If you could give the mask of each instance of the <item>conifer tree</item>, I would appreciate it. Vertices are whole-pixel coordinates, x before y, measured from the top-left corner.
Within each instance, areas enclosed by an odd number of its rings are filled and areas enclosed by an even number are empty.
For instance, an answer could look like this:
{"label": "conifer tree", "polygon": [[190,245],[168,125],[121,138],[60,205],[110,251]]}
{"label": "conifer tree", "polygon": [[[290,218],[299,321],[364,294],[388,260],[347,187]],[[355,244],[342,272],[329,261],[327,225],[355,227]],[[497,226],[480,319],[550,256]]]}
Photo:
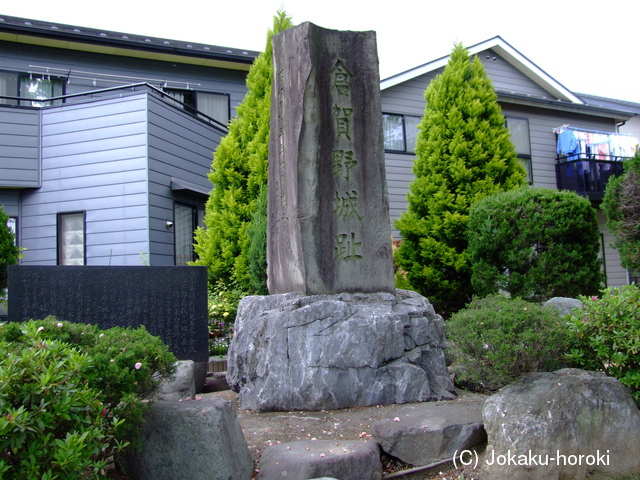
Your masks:
{"label": "conifer tree", "polygon": [[208,266],[210,282],[236,280],[245,287],[249,287],[249,272],[247,252],[250,244],[246,232],[254,214],[261,187],[267,183],[267,176],[271,89],[273,75],[271,37],[294,25],[291,19],[282,9],[274,17],[273,28],[268,31],[265,51],[257,57],[247,76],[247,95],[236,108],[236,117],[231,121],[228,134],[224,137],[214,153],[212,168],[209,178],[214,186],[205,208],[204,228],[196,229],[195,248],[199,258],[194,264]]}
{"label": "conifer tree", "polygon": [[425,92],[426,106],[419,128],[413,172],[415,176],[408,194],[408,209],[395,223],[403,239],[396,258],[399,274],[404,275],[413,289],[438,302],[467,302],[472,296],[470,261],[467,250],[468,244],[466,234],[469,211],[472,204],[489,194],[519,187],[525,183],[525,172],[517,157],[490,79],[477,56],[473,58],[461,44],[456,44],[442,74],[433,79]]}

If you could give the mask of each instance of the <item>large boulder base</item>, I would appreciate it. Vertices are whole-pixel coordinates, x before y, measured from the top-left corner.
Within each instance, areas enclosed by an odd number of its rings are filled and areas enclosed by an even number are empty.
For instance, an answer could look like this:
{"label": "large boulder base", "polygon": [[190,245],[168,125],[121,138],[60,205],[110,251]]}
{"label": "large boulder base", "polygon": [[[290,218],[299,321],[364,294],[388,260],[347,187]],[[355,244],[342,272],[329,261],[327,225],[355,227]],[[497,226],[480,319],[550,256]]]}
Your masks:
{"label": "large boulder base", "polygon": [[155,401],[145,416],[142,433],[143,440],[141,449],[130,454],[129,465],[131,475],[137,480],[206,480],[251,479],[253,471],[253,464],[248,448],[235,412],[230,402],[214,398],[206,398],[201,400],[175,402]]}
{"label": "large boulder base", "polygon": [[640,411],[625,387],[617,379],[576,369],[565,369],[550,373],[532,373],[525,376],[517,383],[506,386],[486,401],[483,411],[484,422],[488,437],[488,444],[483,470],[485,475],[493,480],[584,479],[591,473],[605,476],[600,478],[616,478],[620,475],[640,472]]}
{"label": "large boulder base", "polygon": [[306,296],[294,293],[278,295],[245,297],[240,303],[236,320],[236,332],[229,350],[227,379],[231,388],[240,393],[241,407],[259,412],[272,411],[337,409],[350,407],[426,401],[455,398],[454,389],[445,364],[444,347],[444,322],[425,297],[410,291],[398,290],[396,294],[343,294]]}
{"label": "large boulder base", "polygon": [[380,480],[382,476],[382,467],[379,448],[376,442],[370,441],[334,441],[324,440],[316,441],[308,440],[270,446],[264,451],[260,461],[258,480],[279,480],[283,478],[290,480],[305,480],[320,477],[333,477],[343,480]]}

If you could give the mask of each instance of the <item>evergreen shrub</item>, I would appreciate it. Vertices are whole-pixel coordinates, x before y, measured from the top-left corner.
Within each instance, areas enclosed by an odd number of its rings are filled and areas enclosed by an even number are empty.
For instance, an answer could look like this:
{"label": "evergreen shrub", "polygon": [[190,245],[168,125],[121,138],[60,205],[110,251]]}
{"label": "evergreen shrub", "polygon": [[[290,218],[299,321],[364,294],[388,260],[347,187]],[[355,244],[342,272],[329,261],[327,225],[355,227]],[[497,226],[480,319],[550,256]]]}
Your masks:
{"label": "evergreen shrub", "polygon": [[454,314],[445,324],[445,330],[452,347],[451,353],[457,366],[455,380],[457,385],[475,391],[495,391],[527,373],[539,371],[553,371],[563,367],[569,362],[563,357],[569,346],[570,335],[561,316],[555,310],[517,298],[512,299],[502,295],[494,295],[484,298],[474,298],[468,307]]}
{"label": "evergreen shrub", "polygon": [[484,296],[502,291],[533,301],[544,301],[554,297],[567,297],[576,298],[579,294],[590,295],[597,294],[602,284],[598,220],[595,211],[588,200],[572,192],[538,188],[523,188],[513,191],[497,193],[481,200],[471,208],[468,226],[469,251],[472,273],[471,281],[476,295]]}
{"label": "evergreen shrub", "polygon": [[573,346],[566,356],[570,361],[587,370],[604,372],[608,375],[617,378],[630,389],[636,401],[640,404],[640,285],[628,285],[622,287],[605,289],[601,297],[593,296],[581,296],[582,307],[570,316],[569,326],[574,335]]}
{"label": "evergreen shrub", "polygon": [[4,292],[7,286],[7,266],[16,264],[18,262],[20,251],[19,247],[14,244],[15,237],[7,225],[9,218],[0,205],[0,300],[2,300]]}
{"label": "evergreen shrub", "polygon": [[624,174],[619,177],[609,178],[601,207],[607,218],[607,226],[614,236],[613,247],[619,250],[622,266],[636,272],[640,272],[640,150],[634,157],[624,162]]}
{"label": "evergreen shrub", "polygon": [[218,281],[211,287],[208,298],[208,319],[209,333],[215,335],[209,342],[209,350],[210,355],[224,355],[227,353],[230,341],[234,333],[234,328],[235,320],[240,300],[250,294],[241,287],[237,281]]}
{"label": "evergreen shrub", "polygon": [[22,337],[20,343],[11,343],[0,339],[0,355],[2,362],[0,369],[0,478],[9,478],[19,480],[42,479],[55,479],[106,478],[105,471],[109,458],[127,445],[116,440],[115,433],[123,421],[118,419],[101,399],[100,392],[87,382],[86,373],[93,362],[89,356],[61,341],[46,339],[52,335],[42,335],[42,328],[33,323],[22,324]]}

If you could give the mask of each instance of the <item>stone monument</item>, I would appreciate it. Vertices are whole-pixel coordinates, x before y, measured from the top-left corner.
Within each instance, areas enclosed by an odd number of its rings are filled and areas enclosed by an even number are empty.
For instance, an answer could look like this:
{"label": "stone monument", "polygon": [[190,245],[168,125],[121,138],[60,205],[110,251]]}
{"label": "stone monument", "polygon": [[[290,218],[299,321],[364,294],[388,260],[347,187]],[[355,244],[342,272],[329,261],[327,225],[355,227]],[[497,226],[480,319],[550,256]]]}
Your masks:
{"label": "stone monument", "polygon": [[242,408],[258,411],[316,410],[450,398],[454,396],[444,359],[444,323],[427,299],[411,291],[395,290],[385,169],[377,52],[374,32],[344,32],[324,29],[307,22],[273,36],[274,81],[272,89],[267,250],[269,296],[245,297],[240,303],[235,325],[236,332],[229,349],[227,379],[231,388],[239,392]]}
{"label": "stone monument", "polygon": [[269,204],[267,258],[269,292],[273,294],[299,292],[307,295],[344,292],[395,292],[385,166],[377,53],[374,32],[342,32],[323,29],[306,22],[273,38],[274,81],[272,91],[271,130],[269,157]]}

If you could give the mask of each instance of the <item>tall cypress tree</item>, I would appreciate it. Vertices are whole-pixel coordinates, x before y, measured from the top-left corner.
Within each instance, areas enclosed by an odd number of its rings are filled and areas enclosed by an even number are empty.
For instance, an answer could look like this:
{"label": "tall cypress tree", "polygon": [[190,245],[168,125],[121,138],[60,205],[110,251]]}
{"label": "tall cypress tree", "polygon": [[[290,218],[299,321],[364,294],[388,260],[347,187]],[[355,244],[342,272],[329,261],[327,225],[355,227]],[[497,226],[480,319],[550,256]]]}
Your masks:
{"label": "tall cypress tree", "polygon": [[273,28],[268,31],[266,48],[256,59],[247,76],[247,94],[236,110],[236,117],[231,121],[228,132],[214,153],[212,168],[209,178],[214,187],[205,207],[204,228],[197,229],[195,236],[195,250],[199,257],[195,264],[208,266],[210,281],[229,281],[235,279],[248,288],[250,283],[247,251],[250,245],[246,231],[254,215],[261,187],[267,183],[267,176],[271,89],[273,74],[271,37],[294,25],[291,19],[283,10],[274,15]]}
{"label": "tall cypress tree", "polygon": [[395,260],[412,288],[435,301],[453,302],[470,300],[472,293],[470,264],[467,249],[467,222],[471,205],[486,195],[519,187],[525,183],[525,172],[517,157],[490,79],[477,56],[473,58],[461,44],[456,44],[443,73],[435,78],[425,91],[426,107],[419,128],[413,172],[415,176],[408,194],[408,209],[395,223],[403,238]]}

